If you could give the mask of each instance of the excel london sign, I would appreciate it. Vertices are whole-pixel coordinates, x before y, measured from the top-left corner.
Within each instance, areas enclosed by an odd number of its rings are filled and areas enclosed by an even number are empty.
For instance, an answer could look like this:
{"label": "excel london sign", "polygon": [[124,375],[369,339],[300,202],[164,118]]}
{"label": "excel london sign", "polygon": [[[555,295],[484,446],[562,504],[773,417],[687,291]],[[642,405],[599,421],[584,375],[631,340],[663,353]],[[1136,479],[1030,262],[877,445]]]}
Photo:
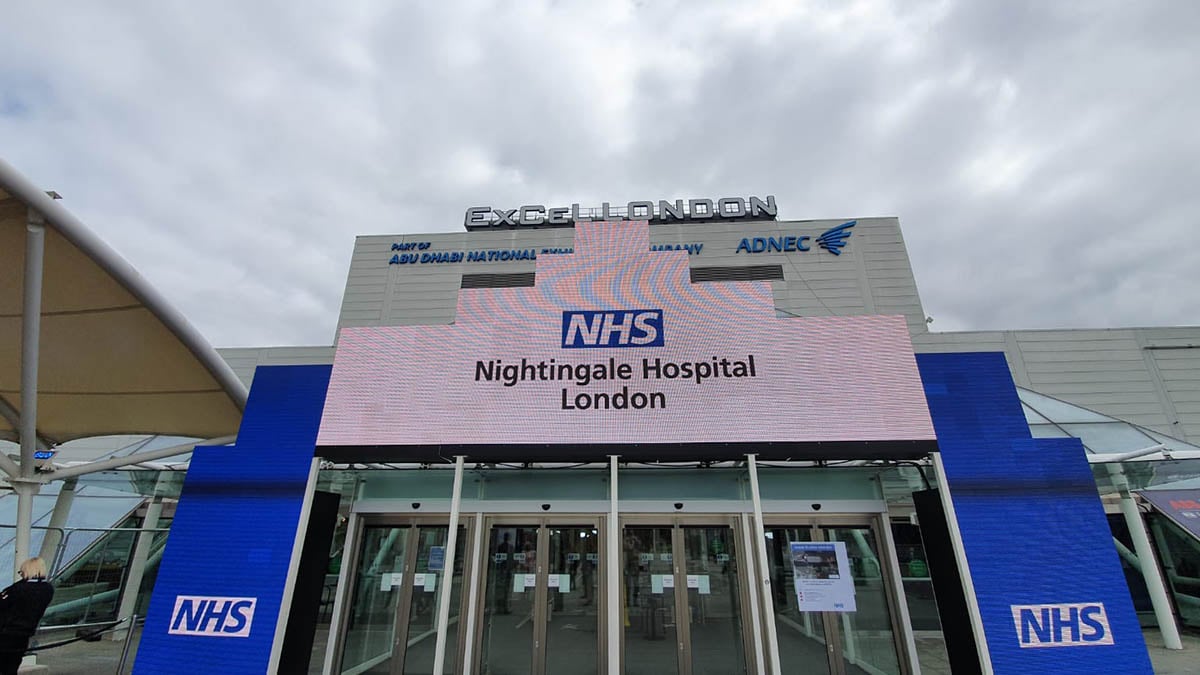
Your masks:
{"label": "excel london sign", "polygon": [[660,200],[656,202],[647,200],[630,201],[623,207],[613,207],[606,201],[598,208],[581,208],[577,202],[568,207],[549,208],[541,204],[522,205],[518,208],[508,209],[480,206],[467,209],[463,223],[467,230],[485,230],[497,228],[548,227],[573,227],[577,222],[634,220],[655,223],[754,220],[776,220],[777,208],[774,195],[767,195],[765,199],[757,197],[724,197],[716,199]]}

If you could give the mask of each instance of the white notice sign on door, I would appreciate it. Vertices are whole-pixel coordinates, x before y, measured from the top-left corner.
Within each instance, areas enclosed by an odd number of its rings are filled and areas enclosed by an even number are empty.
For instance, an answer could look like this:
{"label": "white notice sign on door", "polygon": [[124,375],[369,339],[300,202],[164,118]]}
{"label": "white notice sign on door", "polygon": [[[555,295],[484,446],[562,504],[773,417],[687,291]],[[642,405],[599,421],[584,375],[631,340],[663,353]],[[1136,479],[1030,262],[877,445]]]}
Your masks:
{"label": "white notice sign on door", "polygon": [[797,596],[797,606],[800,611],[855,612],[856,608],[855,588],[849,565],[845,542],[788,542],[794,577],[795,592]]}

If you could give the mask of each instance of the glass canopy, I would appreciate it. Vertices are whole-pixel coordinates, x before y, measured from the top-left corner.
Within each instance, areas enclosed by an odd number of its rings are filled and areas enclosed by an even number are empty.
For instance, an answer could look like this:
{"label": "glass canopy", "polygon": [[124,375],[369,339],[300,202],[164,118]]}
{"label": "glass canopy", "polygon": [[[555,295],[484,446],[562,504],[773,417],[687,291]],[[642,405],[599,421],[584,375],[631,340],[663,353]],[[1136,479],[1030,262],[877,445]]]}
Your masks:
{"label": "glass canopy", "polygon": [[1200,447],[1137,425],[1027,389],[1016,387],[1032,435],[1036,438],[1073,437],[1079,438],[1089,453],[1104,454],[1129,452],[1162,444],[1167,451],[1200,451]]}

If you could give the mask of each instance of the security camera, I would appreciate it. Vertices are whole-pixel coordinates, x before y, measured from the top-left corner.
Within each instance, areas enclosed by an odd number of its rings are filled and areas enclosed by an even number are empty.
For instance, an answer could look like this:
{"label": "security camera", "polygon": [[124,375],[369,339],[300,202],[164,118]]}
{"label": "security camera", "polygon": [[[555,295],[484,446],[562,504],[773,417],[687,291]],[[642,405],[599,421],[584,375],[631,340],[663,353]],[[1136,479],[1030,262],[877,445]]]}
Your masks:
{"label": "security camera", "polygon": [[410,504],[414,510],[419,509],[421,505],[422,504],[418,502],[414,502]]}
{"label": "security camera", "polygon": [[546,511],[550,510],[551,506],[550,504],[546,503],[547,504],[542,504],[541,507],[544,511]]}
{"label": "security camera", "polygon": [[683,506],[684,506],[683,503],[677,503],[679,502],[675,503],[674,504],[674,508],[677,510],[682,510]]}
{"label": "security camera", "polygon": [[813,503],[812,505],[811,503],[811,507],[814,511],[818,511],[821,510],[822,506],[820,503]]}

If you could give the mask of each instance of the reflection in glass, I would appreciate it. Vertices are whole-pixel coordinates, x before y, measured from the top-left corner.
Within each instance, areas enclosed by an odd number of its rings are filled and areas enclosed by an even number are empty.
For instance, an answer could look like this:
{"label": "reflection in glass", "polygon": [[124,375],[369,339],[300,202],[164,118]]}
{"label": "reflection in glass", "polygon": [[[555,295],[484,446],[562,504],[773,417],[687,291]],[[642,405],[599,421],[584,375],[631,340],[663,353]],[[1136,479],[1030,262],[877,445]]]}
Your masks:
{"label": "reflection in glass", "polygon": [[[433,671],[436,642],[436,621],[442,593],[446,592],[446,566],[444,558],[448,527],[420,527],[416,532],[417,556],[414,570],[405,580],[413,585],[410,600],[403,673],[407,675],[427,674]],[[443,673],[457,672],[455,659],[457,650],[463,564],[465,545],[465,528],[459,526],[455,549],[455,557],[449,589],[451,596],[447,626],[446,649]]]}
{"label": "reflection in glass", "polygon": [[534,525],[522,526],[495,525],[491,528],[488,547],[488,573],[481,650],[481,672],[485,675],[527,675],[532,671],[534,642],[534,616],[536,588],[538,527]]}
{"label": "reflection in glass", "polygon": [[396,607],[401,592],[400,583],[404,570],[406,545],[410,528],[403,527],[365,527],[353,597],[350,607],[341,668],[341,672],[350,671],[363,672],[374,667],[379,672],[386,672],[390,663],[391,647],[395,635]]}
{"label": "reflection in glass", "polygon": [[548,542],[548,593],[545,647],[545,670],[546,674],[567,673],[574,675],[594,674],[598,672],[598,587],[600,576],[600,564],[598,552],[598,531],[591,527],[566,527],[550,526]]}
{"label": "reflection in glass", "polygon": [[743,645],[736,549],[733,545],[733,530],[729,527],[686,527],[682,529],[686,562],[683,581],[686,588],[690,621],[690,650],[693,675],[729,675],[746,672]]}
{"label": "reflection in glass", "polygon": [[811,528],[770,527],[766,533],[766,547],[770,564],[772,597],[781,664],[784,673],[830,673],[822,614],[818,612],[802,612],[798,610],[793,570],[789,553],[789,542],[812,542]]}
{"label": "reflection in glass", "polygon": [[838,613],[841,629],[842,651],[846,672],[852,674],[890,675],[900,673],[886,588],[874,534],[869,527],[848,527],[844,528],[824,528],[826,540],[845,542],[855,586],[856,612]]}
{"label": "reflection in glass", "polygon": [[672,527],[631,527],[624,528],[623,541],[622,606],[624,631],[624,662],[626,675],[661,675],[678,671],[678,639],[675,615],[675,592],[672,556]]}

